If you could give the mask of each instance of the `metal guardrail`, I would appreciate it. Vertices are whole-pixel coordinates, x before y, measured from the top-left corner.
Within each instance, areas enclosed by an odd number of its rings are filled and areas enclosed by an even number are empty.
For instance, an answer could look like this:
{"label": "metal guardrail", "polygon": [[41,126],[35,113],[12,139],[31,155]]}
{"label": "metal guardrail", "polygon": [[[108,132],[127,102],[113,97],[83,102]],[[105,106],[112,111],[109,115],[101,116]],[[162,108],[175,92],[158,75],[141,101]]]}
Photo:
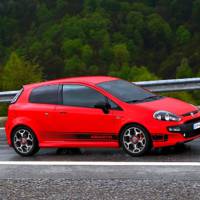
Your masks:
{"label": "metal guardrail", "polygon": [[0,103],[9,103],[15,96],[18,92],[19,91],[7,91],[5,92],[0,92]]}
{"label": "metal guardrail", "polygon": [[183,79],[177,79],[159,80],[151,81],[135,82],[136,84],[148,89],[152,91],[153,92],[168,92],[185,91],[196,90],[200,90],[200,78],[187,78]]}
{"label": "metal guardrail", "polygon": [[[176,79],[160,80],[150,81],[134,82],[134,83],[147,89],[153,92],[172,92],[183,91],[200,90],[200,78],[187,78],[183,79]],[[4,103],[2,102],[8,103],[12,100],[17,93],[19,91],[8,91],[6,92],[0,92],[0,103]]]}

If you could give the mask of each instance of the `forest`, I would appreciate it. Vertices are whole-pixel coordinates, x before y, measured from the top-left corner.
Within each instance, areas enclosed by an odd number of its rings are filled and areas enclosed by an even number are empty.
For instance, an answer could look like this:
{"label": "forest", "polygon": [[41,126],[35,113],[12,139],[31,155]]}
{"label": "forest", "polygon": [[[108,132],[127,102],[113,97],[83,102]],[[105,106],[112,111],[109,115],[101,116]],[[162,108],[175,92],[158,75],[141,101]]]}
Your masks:
{"label": "forest", "polygon": [[[198,77],[200,73],[200,0],[91,0],[0,0],[0,90],[16,90],[21,88],[23,84],[40,81],[64,77],[88,75],[110,75],[120,77],[132,81],[177,78]],[[182,92],[169,95],[181,98],[192,103],[199,103],[200,94],[197,91],[192,93]]]}

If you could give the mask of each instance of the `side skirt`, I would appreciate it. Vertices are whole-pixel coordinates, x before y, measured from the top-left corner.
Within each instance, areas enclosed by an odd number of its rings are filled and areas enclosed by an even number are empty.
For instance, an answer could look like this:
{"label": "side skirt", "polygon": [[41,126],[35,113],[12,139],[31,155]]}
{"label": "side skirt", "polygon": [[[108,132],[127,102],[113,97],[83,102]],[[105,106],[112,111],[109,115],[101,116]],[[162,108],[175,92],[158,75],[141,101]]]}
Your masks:
{"label": "side skirt", "polygon": [[39,144],[40,148],[68,148],[66,147],[71,148],[120,148],[119,143],[118,141],[114,142],[110,142],[94,141],[95,142],[87,141],[57,141],[55,142],[43,142]]}
{"label": "side skirt", "polygon": [[46,139],[45,141],[40,142],[39,146],[42,148],[48,148],[52,147],[53,148],[63,147],[67,147],[74,148],[72,147],[85,148],[119,148],[119,143],[118,136],[114,134],[112,134],[106,133],[108,134],[102,133],[90,133],[92,134],[84,133],[50,133]]}

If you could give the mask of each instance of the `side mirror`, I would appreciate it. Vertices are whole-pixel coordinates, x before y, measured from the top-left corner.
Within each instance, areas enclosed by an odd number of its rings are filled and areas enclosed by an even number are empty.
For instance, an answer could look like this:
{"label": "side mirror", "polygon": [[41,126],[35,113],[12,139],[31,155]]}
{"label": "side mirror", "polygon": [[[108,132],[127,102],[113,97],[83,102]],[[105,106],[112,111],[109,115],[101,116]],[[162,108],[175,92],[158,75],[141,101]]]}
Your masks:
{"label": "side mirror", "polygon": [[109,112],[110,107],[111,108],[109,103],[103,102],[99,102],[93,107],[97,108],[102,109],[102,111],[106,114],[110,113]]}

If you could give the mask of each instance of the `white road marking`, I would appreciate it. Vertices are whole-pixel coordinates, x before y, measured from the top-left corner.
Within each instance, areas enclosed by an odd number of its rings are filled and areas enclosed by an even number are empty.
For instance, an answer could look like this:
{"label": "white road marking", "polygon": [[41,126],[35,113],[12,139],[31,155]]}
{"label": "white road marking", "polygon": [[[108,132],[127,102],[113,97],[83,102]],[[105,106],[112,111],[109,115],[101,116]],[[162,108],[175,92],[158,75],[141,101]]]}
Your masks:
{"label": "white road marking", "polygon": [[99,162],[89,161],[91,162],[77,161],[54,161],[0,161],[0,165],[23,165],[42,166],[200,166],[200,162]]}
{"label": "white road marking", "polygon": [[5,128],[4,127],[0,127],[0,130],[5,130]]}

